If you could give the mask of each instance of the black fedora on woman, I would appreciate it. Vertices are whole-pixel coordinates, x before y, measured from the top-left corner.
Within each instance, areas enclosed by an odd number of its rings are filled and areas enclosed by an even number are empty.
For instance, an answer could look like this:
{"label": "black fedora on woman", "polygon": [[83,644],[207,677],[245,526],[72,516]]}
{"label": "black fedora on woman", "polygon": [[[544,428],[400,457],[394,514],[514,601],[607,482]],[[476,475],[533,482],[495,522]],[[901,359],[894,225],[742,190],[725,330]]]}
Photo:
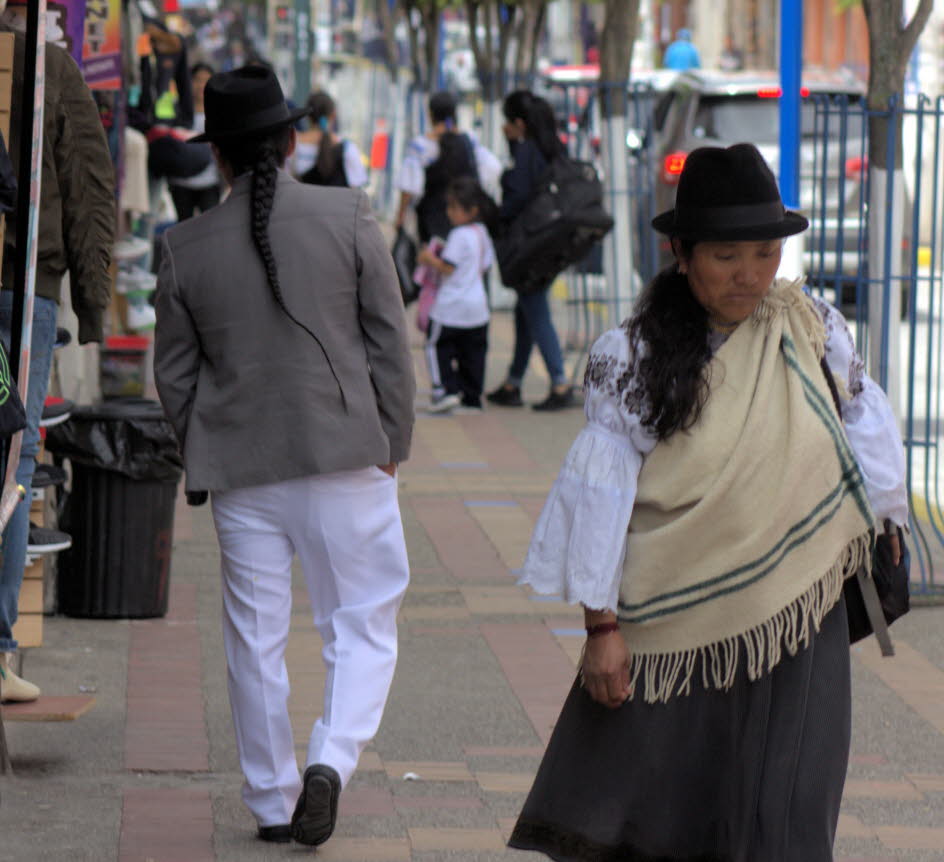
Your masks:
{"label": "black fedora on woman", "polygon": [[204,96],[206,123],[205,132],[188,140],[194,143],[232,139],[266,134],[292,124],[307,114],[307,108],[291,110],[285,100],[279,81],[272,70],[263,66],[245,66],[232,71],[214,74],[206,84]]}
{"label": "black fedora on woman", "polygon": [[742,241],[777,239],[797,234],[807,229],[810,222],[802,215],[784,208],[775,177],[758,149],[751,143],[739,143],[727,148],[705,147],[692,151],[686,160],[679,181],[675,207],[654,218],[651,225],[661,233],[686,239],[713,241],[737,240]]}

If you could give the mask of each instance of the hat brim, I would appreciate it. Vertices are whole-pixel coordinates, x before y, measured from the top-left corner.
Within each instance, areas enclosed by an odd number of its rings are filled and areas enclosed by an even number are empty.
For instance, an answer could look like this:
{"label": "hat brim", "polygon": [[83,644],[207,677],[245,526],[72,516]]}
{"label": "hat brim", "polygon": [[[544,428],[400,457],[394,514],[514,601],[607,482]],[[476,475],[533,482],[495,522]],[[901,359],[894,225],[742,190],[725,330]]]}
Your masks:
{"label": "hat brim", "polygon": [[288,125],[292,125],[309,113],[308,108],[297,108],[289,112],[289,116],[276,123],[254,128],[245,128],[237,130],[215,132],[211,133],[204,132],[187,140],[188,143],[204,143],[253,136],[258,136],[275,131]]}
{"label": "hat brim", "polygon": [[651,223],[654,230],[669,236],[677,236],[683,239],[710,241],[752,241],[783,238],[803,232],[809,227],[809,220],[799,212],[786,210],[783,219],[773,223],[731,227],[720,225],[705,225],[696,229],[680,230],[675,223],[675,212],[674,208],[654,218]]}

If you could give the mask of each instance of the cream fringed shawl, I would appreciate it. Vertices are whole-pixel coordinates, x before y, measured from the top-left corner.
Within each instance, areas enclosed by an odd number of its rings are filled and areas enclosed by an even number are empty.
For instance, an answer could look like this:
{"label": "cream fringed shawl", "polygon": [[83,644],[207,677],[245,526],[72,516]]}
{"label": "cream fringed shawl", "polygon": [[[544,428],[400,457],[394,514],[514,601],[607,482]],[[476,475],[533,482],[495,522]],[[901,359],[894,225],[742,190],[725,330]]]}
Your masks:
{"label": "cream fringed shawl", "polygon": [[646,702],[662,701],[687,692],[698,677],[706,687],[730,688],[742,660],[752,681],[773,668],[785,653],[796,654],[840,597],[843,581],[869,559],[873,520],[857,463],[837,416],[820,364],[826,339],[822,323],[798,283],[778,279],[752,316],[735,330],[711,360],[708,398],[698,422],[687,432],[677,432],[647,455],[639,476],[637,498],[630,525],[617,615],[630,652],[634,697],[641,685]]}

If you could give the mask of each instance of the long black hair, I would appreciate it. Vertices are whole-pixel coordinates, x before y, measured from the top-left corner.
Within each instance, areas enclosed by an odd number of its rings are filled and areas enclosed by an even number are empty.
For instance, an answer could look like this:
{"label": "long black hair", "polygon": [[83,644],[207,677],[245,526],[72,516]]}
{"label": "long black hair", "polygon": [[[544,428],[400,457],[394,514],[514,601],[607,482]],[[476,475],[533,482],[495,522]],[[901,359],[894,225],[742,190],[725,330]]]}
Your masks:
{"label": "long black hair", "polygon": [[491,196],[487,194],[475,178],[467,176],[454,179],[447,188],[447,200],[452,199],[463,209],[468,211],[474,208],[478,210],[478,221],[482,223],[494,238],[499,228],[499,208]]}
{"label": "long black hair", "polygon": [[310,121],[322,131],[322,137],[319,146],[316,164],[318,174],[325,179],[333,177],[337,169],[339,160],[342,156],[341,148],[334,146],[331,125],[331,121],[336,111],[336,104],[333,98],[327,93],[323,91],[316,91],[310,95],[307,104]]}
{"label": "long black hair", "polygon": [[[660,440],[665,440],[677,431],[690,429],[699,418],[707,398],[709,382],[708,367],[712,355],[708,341],[708,313],[693,295],[686,276],[673,264],[656,275],[641,294],[628,324],[628,332],[631,343],[642,346],[643,352],[637,370],[645,396],[643,425]],[[694,242],[678,241],[679,253],[685,260],[691,256]]]}
{"label": "long black hair", "polygon": [[251,232],[253,243],[261,258],[266,274],[268,284],[276,301],[287,316],[314,339],[323,353],[340,392],[342,403],[346,408],[346,401],[341,384],[325,348],[312,330],[296,317],[286,304],[279,280],[277,263],[273,252],[269,235],[269,225],[278,182],[278,169],[284,164],[291,142],[291,127],[287,126],[269,134],[217,141],[216,145],[221,157],[229,166],[234,177],[251,172]]}
{"label": "long black hair", "polygon": [[[475,174],[477,170],[474,153],[468,138],[458,132],[457,119],[457,105],[455,97],[449,92],[441,91],[432,94],[429,101],[429,109],[430,117],[434,125],[444,125],[445,129],[438,138],[439,154],[432,170],[446,179],[461,176]],[[431,184],[436,185],[440,184],[435,178]]]}
{"label": "long black hair", "polygon": [[546,100],[529,90],[518,90],[508,94],[503,103],[503,114],[509,123],[519,119],[523,121],[527,136],[534,141],[545,158],[549,161],[564,152],[564,146],[558,135],[556,118],[552,107]]}

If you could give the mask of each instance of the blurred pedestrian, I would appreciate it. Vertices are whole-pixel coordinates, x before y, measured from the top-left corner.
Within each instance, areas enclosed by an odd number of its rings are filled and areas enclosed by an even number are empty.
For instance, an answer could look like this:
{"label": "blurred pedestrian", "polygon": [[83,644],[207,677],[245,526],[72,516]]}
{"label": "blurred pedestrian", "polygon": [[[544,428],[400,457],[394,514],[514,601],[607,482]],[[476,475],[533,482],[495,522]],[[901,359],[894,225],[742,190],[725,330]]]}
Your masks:
{"label": "blurred pedestrian", "polygon": [[[557,132],[557,125],[553,110],[547,101],[527,90],[518,90],[508,95],[502,104],[505,120],[503,129],[509,144],[513,164],[501,177],[502,197],[499,215],[501,223],[509,224],[522,212],[533,196],[551,161],[566,152]],[[536,410],[556,410],[575,406],[576,402],[565,371],[561,347],[551,314],[548,298],[551,281],[543,289],[518,295],[515,307],[515,343],[512,361],[503,384],[486,396],[489,401],[500,406],[523,407],[521,388],[533,346],[537,343],[551,382],[550,392],[544,400],[532,406]]]}
{"label": "blurred pedestrian", "polygon": [[490,189],[496,182],[501,169],[500,161],[470,133],[459,131],[456,114],[457,104],[452,93],[438,92],[430,96],[429,111],[431,126],[425,135],[417,136],[408,144],[396,183],[401,195],[395,225],[398,229],[403,227],[410,207],[415,207],[418,235],[421,242],[425,244],[433,237],[445,239],[451,228],[446,213],[446,189],[452,181],[464,176],[476,178],[484,189]]}
{"label": "blurred pedestrian", "polygon": [[369,180],[362,153],[352,140],[339,137],[337,133],[338,122],[335,100],[323,90],[310,94],[307,104],[310,127],[297,135],[298,141],[291,163],[292,172],[303,182],[316,185],[359,187],[366,186]]}
{"label": "blurred pedestrian", "polygon": [[699,68],[701,64],[700,54],[691,41],[691,31],[686,28],[682,28],[677,31],[675,40],[667,48],[663,60],[663,67],[681,71],[693,68]]}
{"label": "blurred pedestrian", "polygon": [[[191,177],[169,177],[168,181],[170,193],[177,213],[178,221],[182,221],[192,217],[197,212],[205,212],[217,204],[220,198],[220,176],[215,162],[211,158],[209,164],[199,173]],[[206,63],[198,62],[191,69],[191,87],[194,109],[192,130],[197,133],[203,133],[205,126],[204,89],[214,70]]]}
{"label": "blurred pedestrian", "polygon": [[496,225],[497,207],[475,179],[467,176],[452,181],[447,190],[447,215],[452,226],[440,256],[424,248],[418,256],[418,262],[434,268],[442,278],[429,314],[426,347],[427,360],[432,386],[431,412],[440,413],[459,407],[477,411],[482,409],[481,397],[484,383],[489,313],[487,294],[483,278],[495,257],[489,230]]}
{"label": "blurred pedestrian", "polygon": [[[802,291],[802,282],[776,278],[784,238],[807,229],[803,215],[784,210],[774,176],[753,144],[707,147],[689,153],[677,189],[675,209],[658,215],[652,226],[669,237],[677,263],[658,274],[641,296],[629,321],[597,340],[586,368],[586,426],[576,439],[535,528],[521,580],[541,593],[555,593],[584,606],[587,637],[577,676],[510,841],[511,847],[540,851],[555,860],[740,860],[740,862],[831,862],[850,745],[850,640],[843,582],[869,563],[874,535],[885,519],[902,526],[908,518],[904,455],[897,421],[882,390],[867,375],[839,311]],[[897,532],[881,537],[896,562],[900,551]]]}
{"label": "blurred pedestrian", "polygon": [[[40,694],[39,687],[15,674],[17,641],[13,633],[30,537],[31,486],[40,445],[40,423],[49,383],[56,335],[58,306],[64,276],[68,273],[72,304],[79,321],[79,343],[102,342],[104,311],[109,305],[112,280],[109,272],[115,233],[115,174],[98,108],[79,68],[67,51],[52,43],[45,44],[45,110],[43,116],[42,176],[38,214],[35,286],[29,346],[28,390],[25,401],[27,426],[23,432],[19,463],[14,478],[25,491],[25,499],[16,506],[4,531],[0,567],[0,699],[7,701],[34,701]],[[19,171],[21,135],[32,136],[32,128],[22,129],[22,108],[27,44],[22,32],[13,33],[13,93],[8,150],[15,171]],[[0,336],[9,350],[13,323],[14,267],[17,246],[28,239],[17,234],[17,219],[7,217],[0,294]],[[0,20],[0,32],[12,32],[6,23]],[[5,10],[6,0],[0,0],[0,14]],[[44,553],[42,540],[39,546],[34,552]]]}
{"label": "blurred pedestrian", "polygon": [[[206,87],[206,132],[224,179],[233,187],[229,198],[205,215],[165,232],[156,304],[155,377],[160,397],[184,453],[188,499],[197,504],[210,495],[221,554],[224,646],[237,747],[244,776],[243,797],[265,841],[322,844],[334,830],[339,792],[353,774],[361,751],[378,729],[394,671],[397,652],[396,614],[408,580],[408,564],[397,498],[397,463],[408,457],[413,421],[414,384],[404,313],[391,256],[362,190],[311,188],[292,179],[282,168],[295,143],[294,121],[273,71],[258,65],[212,76]],[[311,730],[303,778],[299,774],[288,708],[289,687],[284,655],[292,617],[292,560],[298,554],[327,665],[323,713]]]}

